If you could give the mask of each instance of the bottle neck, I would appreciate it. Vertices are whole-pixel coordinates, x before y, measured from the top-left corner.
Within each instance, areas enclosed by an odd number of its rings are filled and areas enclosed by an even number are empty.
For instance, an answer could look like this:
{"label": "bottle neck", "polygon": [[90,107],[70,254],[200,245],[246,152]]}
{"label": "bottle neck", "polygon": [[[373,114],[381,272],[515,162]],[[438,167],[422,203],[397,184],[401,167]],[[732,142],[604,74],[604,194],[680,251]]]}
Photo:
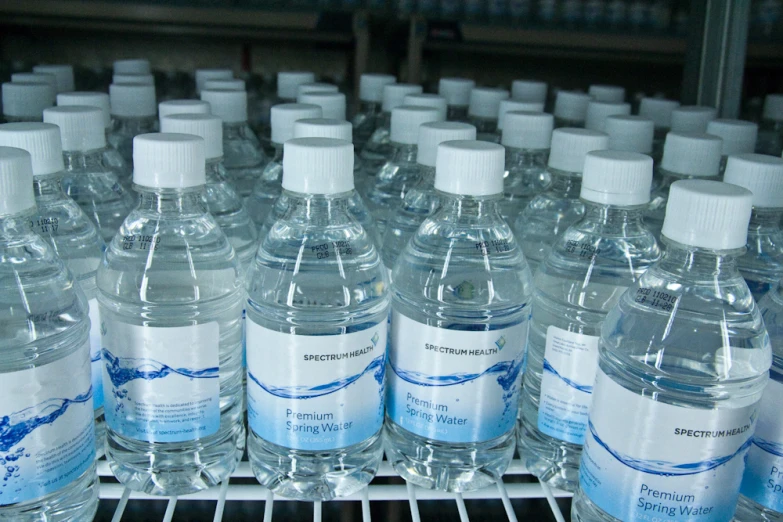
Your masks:
{"label": "bottle neck", "polygon": [[502,194],[497,194],[486,196],[475,196],[459,195],[438,191],[441,199],[441,208],[439,213],[445,212],[453,221],[459,221],[463,224],[492,220],[502,220],[499,208],[499,203],[502,199]]}
{"label": "bottle neck", "polygon": [[63,171],[46,175],[35,175],[33,179],[34,194],[36,199],[42,198],[53,199],[67,198],[68,197],[64,191],[61,183],[63,175]]}
{"label": "bottle neck", "polygon": [[206,184],[222,183],[226,181],[224,178],[222,170],[222,157],[213,158],[207,159],[206,164],[206,168],[205,172],[206,178]]}
{"label": "bottle neck", "polygon": [[420,170],[420,181],[416,188],[423,190],[430,190],[434,189],[435,176],[436,172],[435,167],[419,164]]}
{"label": "bottle neck", "polygon": [[696,247],[683,244],[662,236],[661,241],[666,245],[663,256],[659,265],[660,269],[695,283],[708,282],[713,283],[718,280],[727,280],[733,277],[740,277],[737,264],[737,258],[744,253],[744,248],[728,250],[716,250]]}
{"label": "bottle neck", "polygon": [[371,115],[375,115],[380,113],[382,109],[381,104],[377,102],[367,101],[362,100],[360,103],[359,112],[364,114]]}
{"label": "bottle neck", "polygon": [[416,163],[418,148],[416,144],[405,144],[394,142],[392,142],[394,149],[392,156],[390,159],[391,162],[397,164]]}
{"label": "bottle neck", "polygon": [[524,168],[545,167],[549,154],[549,149],[524,149],[507,147],[508,155],[507,167],[519,167]]}
{"label": "bottle neck", "polygon": [[307,194],[286,190],[282,191],[290,203],[284,219],[302,224],[306,223],[310,225],[321,226],[332,226],[344,224],[351,222],[349,211],[349,202],[354,191],[326,195],[320,194]]}
{"label": "bottle neck", "polygon": [[65,171],[74,171],[87,170],[97,172],[104,170],[102,155],[105,148],[88,151],[64,151],[63,155]]}
{"label": "bottle neck", "polygon": [[468,107],[466,106],[449,105],[447,108],[447,121],[463,121],[467,119],[468,115]]}
{"label": "bottle neck", "polygon": [[243,121],[239,122],[223,122],[223,139],[227,140],[244,138],[244,130],[247,125],[247,121]]}
{"label": "bottle neck", "polygon": [[680,180],[689,179],[700,179],[713,180],[717,179],[717,175],[715,176],[711,176],[687,174],[678,173],[667,170],[663,168],[660,168],[659,171],[661,175],[661,187],[667,187],[676,181]]}
{"label": "bottle neck", "polygon": [[136,209],[142,212],[157,214],[170,214],[196,216],[207,212],[203,196],[204,185],[183,189],[169,189],[155,188],[136,185],[134,187],[139,194],[139,205]]}
{"label": "bottle neck", "polygon": [[123,132],[121,133],[136,135],[153,132],[155,131],[156,121],[155,116],[133,118],[135,117],[122,117],[114,116],[113,119],[114,123],[113,130]]}
{"label": "bottle neck", "polygon": [[559,197],[566,199],[578,199],[580,195],[582,183],[582,178],[580,173],[563,171],[558,169],[548,168],[551,178],[551,183],[548,191]]}
{"label": "bottle neck", "polygon": [[762,208],[754,207],[752,211],[751,218],[749,224],[749,234],[756,235],[770,235],[780,232],[781,228],[781,219],[783,219],[783,208]]}
{"label": "bottle neck", "polygon": [[598,225],[608,233],[615,231],[621,235],[629,235],[632,231],[636,231],[644,228],[643,218],[647,205],[621,206],[602,204],[582,199],[585,207],[585,213],[581,223],[588,223]]}

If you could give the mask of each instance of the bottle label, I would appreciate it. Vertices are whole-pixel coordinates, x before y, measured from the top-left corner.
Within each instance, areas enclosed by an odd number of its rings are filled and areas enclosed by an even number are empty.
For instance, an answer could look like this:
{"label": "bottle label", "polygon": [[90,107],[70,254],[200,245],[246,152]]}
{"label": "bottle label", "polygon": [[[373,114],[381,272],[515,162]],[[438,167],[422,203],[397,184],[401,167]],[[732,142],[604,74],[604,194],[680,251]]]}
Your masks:
{"label": "bottle label", "polygon": [[580,488],[600,509],[621,520],[635,521],[682,522],[705,519],[711,522],[728,522],[732,520],[739,493],[745,455],[750,444],[757,415],[757,404],[738,408],[700,409],[669,405],[636,394],[620,386],[598,369],[588,431],[586,435],[580,468]]}
{"label": "bottle label", "polygon": [[783,395],[783,381],[770,379],[763,395],[759,411],[759,418],[753,439],[753,443],[749,450],[741,490],[742,494],[759,504],[774,511],[783,513],[783,418],[780,400]]}
{"label": "bottle label", "polygon": [[102,366],[101,361],[101,324],[98,309],[99,307],[97,299],[94,298],[89,300],[89,316],[91,323],[89,338],[90,338],[90,351],[93,397],[93,406],[95,410],[102,408],[104,403],[103,388]]}
{"label": "bottle label", "polygon": [[89,363],[89,347],[86,343],[73,353],[52,363],[30,369],[0,374],[0,387],[3,391],[3,398],[0,402],[0,464],[4,469],[4,477],[0,485],[0,506],[32,500],[54,492],[80,477],[93,463],[95,452],[93,413]]}
{"label": "bottle label", "polygon": [[588,412],[592,397],[593,385],[598,362],[598,349],[599,337],[570,332],[550,325],[547,330],[538,419],[538,429],[543,433],[560,440],[575,444],[583,444],[588,420]]}
{"label": "bottle label", "polygon": [[126,437],[147,442],[183,442],[205,437],[218,431],[220,424],[219,342],[219,326],[216,322],[180,327],[151,327],[132,325],[116,321],[104,321],[102,333],[104,374],[105,410],[106,420],[111,429]]}
{"label": "bottle label", "polygon": [[487,331],[472,331],[440,328],[423,324],[393,310],[391,342],[389,384],[390,388],[387,404],[389,417],[401,427],[420,436],[433,440],[462,443],[487,441],[505,434],[514,427],[517,414],[520,383],[528,325],[527,319],[511,327]]}
{"label": "bottle label", "polygon": [[297,335],[275,331],[248,320],[247,324],[248,402],[248,421],[251,428],[262,439],[287,448],[316,451],[344,448],[366,440],[379,432],[383,424],[387,323],[383,321],[365,330],[339,335]]}

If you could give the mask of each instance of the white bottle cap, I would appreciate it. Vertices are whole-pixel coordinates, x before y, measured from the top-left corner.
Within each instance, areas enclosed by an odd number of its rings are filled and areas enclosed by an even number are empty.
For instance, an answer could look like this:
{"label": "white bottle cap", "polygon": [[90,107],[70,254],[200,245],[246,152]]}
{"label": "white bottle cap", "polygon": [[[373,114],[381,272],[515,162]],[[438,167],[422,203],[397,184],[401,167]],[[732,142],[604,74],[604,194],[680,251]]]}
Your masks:
{"label": "white bottle cap", "polygon": [[305,93],[298,96],[297,103],[310,104],[320,106],[322,110],[322,116],[326,118],[346,120],[346,98],[345,94],[337,92],[325,93],[327,92],[317,92],[315,93]]}
{"label": "white bottle cap", "polygon": [[305,71],[286,71],[284,72],[279,72],[277,76],[277,94],[278,98],[288,100],[293,100],[297,98],[297,87],[302,84],[315,82],[315,75],[313,72]]}
{"label": "white bottle cap", "polygon": [[648,154],[652,153],[655,126],[653,120],[641,116],[621,115],[616,115],[607,117],[604,131],[609,135],[609,149],[619,151],[635,152],[644,154]]}
{"label": "white bottle cap", "polygon": [[63,64],[58,64],[54,65],[39,65],[33,67],[33,72],[38,73],[47,73],[54,74],[57,79],[57,85],[56,87],[57,93],[74,91],[75,87],[73,67],[71,65]]}
{"label": "white bottle cap", "polygon": [[150,133],[135,136],[133,140],[133,183],[142,186],[156,188],[169,188],[174,189],[194,187],[205,184],[205,146],[203,138],[194,135],[167,133]]}
{"label": "white bottle cap", "polygon": [[289,140],[294,138],[294,125],[296,121],[309,118],[320,118],[322,115],[322,110],[320,106],[311,104],[295,103],[285,103],[272,106],[270,111],[271,131],[271,142],[278,144],[282,144]]}
{"label": "white bottle cap", "polygon": [[425,123],[437,121],[443,121],[437,109],[427,107],[403,105],[397,107],[392,110],[390,131],[390,140],[394,143],[410,145],[416,145],[418,141],[419,127]]}
{"label": "white bottle cap", "polygon": [[773,156],[749,153],[733,155],[728,158],[724,178],[724,182],[744,187],[753,193],[753,206],[764,208],[783,208],[783,159]]}
{"label": "white bottle cap", "polygon": [[352,133],[353,127],[349,121],[323,118],[307,118],[297,120],[294,124],[294,138],[329,138],[342,140],[352,142]]}
{"label": "white bottle cap", "polygon": [[716,118],[717,112],[715,108],[703,106],[682,106],[673,110],[671,116],[671,130],[677,132],[694,132],[705,133],[709,122]]}
{"label": "white bottle cap", "polygon": [[548,162],[548,167],[567,172],[582,173],[585,155],[589,152],[597,150],[604,150],[608,148],[608,136],[602,132],[576,128],[562,128],[553,130],[550,155]]}
{"label": "white bottle cap", "polygon": [[162,120],[169,116],[177,114],[211,114],[211,109],[209,103],[202,100],[195,100],[184,99],[180,100],[170,100],[162,102],[158,104],[158,110],[159,118]]}
{"label": "white bottle cap", "polygon": [[737,249],[746,246],[748,227],[752,209],[752,193],[742,187],[717,181],[703,180],[678,180],[671,185],[662,230],[662,235],[679,243],[694,247],[719,250]]}
{"label": "white bottle cap", "polygon": [[436,173],[434,185],[436,189],[447,193],[470,196],[485,196],[503,193],[505,162],[505,149],[500,145],[483,141],[469,140],[459,140],[442,142],[438,146],[436,164]]}
{"label": "white bottle cap", "polygon": [[672,111],[680,106],[679,101],[661,98],[642,98],[639,109],[639,115],[650,119],[654,122],[655,128],[664,129],[671,129],[671,123]]}
{"label": "white bottle cap", "polygon": [[497,120],[499,111],[500,102],[509,98],[511,93],[503,89],[495,88],[475,88],[471,91],[468,112],[469,116],[493,120]]}
{"label": "white bottle cap", "polygon": [[222,127],[222,121],[219,117],[208,114],[172,114],[161,120],[161,125],[160,129],[162,133],[169,133],[195,135],[201,137],[204,141],[204,152],[206,160],[212,160],[223,156]]}
{"label": "white bottle cap", "polygon": [[282,187],[286,190],[299,193],[312,194],[335,194],[349,191],[354,189],[353,167],[354,159],[354,152],[353,145],[348,141],[326,138],[298,138],[287,141],[284,145]]}
{"label": "white bottle cap", "polygon": [[446,99],[449,106],[462,107],[466,107],[469,105],[470,93],[475,87],[475,81],[465,78],[450,77],[452,78],[441,78],[439,81],[438,94],[442,96]]}
{"label": "white bottle cap", "polygon": [[55,93],[50,85],[42,83],[18,83],[8,82],[2,84],[2,97],[3,115],[10,117],[28,119],[38,121],[42,119],[42,114],[44,109],[53,105],[55,97]]}
{"label": "white bottle cap", "polygon": [[512,81],[511,97],[512,99],[526,102],[534,102],[543,104],[546,102],[548,86],[546,82],[531,80],[524,80],[520,79]]}
{"label": "white bottle cap", "polygon": [[603,150],[586,153],[580,197],[585,200],[605,205],[626,206],[642,205],[649,202],[653,171],[653,159],[647,155],[631,152]]}
{"label": "white bottle cap", "polygon": [[746,121],[734,119],[717,119],[708,123],[707,129],[707,133],[720,137],[723,141],[722,148],[722,155],[727,156],[735,154],[742,154],[754,152],[756,144],[758,132],[758,126],[754,123]]}
{"label": "white bottle cap", "polygon": [[155,89],[154,85],[135,84],[112,84],[109,89],[111,110],[112,116],[127,117],[133,118],[154,117],[156,113]]}
{"label": "white bottle cap", "polygon": [[590,95],[581,92],[565,91],[558,91],[556,98],[554,112],[555,117],[563,120],[579,122],[584,122],[586,118],[587,107],[592,98]]}
{"label": "white bottle cap", "polygon": [[61,143],[63,151],[91,151],[106,148],[106,136],[102,111],[96,107],[82,106],[60,106],[44,109],[44,122],[53,124],[58,126],[60,130]]}
{"label": "white bottle cap", "polygon": [[763,120],[783,121],[783,94],[770,94],[765,97],[763,108]]}
{"label": "white bottle cap", "polygon": [[671,131],[666,135],[662,160],[660,165],[662,169],[678,174],[690,176],[713,177],[719,175],[721,159],[722,140],[715,136],[702,133],[682,133]]}
{"label": "white bottle cap", "polygon": [[385,112],[391,112],[393,108],[403,105],[405,96],[412,94],[422,93],[422,87],[418,85],[403,83],[396,83],[392,84],[388,84],[383,86],[382,111]]}
{"label": "white bottle cap", "polygon": [[447,115],[447,102],[445,97],[435,94],[415,94],[407,95],[404,99],[404,105],[420,106],[434,108],[437,110],[440,116],[441,120],[445,120]]}
{"label": "white bottle cap", "polygon": [[112,78],[112,84],[137,84],[154,85],[154,77],[150,74],[114,74]]}
{"label": "white bottle cap", "polygon": [[595,101],[611,103],[623,103],[625,100],[625,88],[620,86],[595,84],[589,86],[588,93]]}
{"label": "white bottle cap", "polygon": [[465,140],[476,140],[476,129],[473,125],[455,122],[440,121],[422,124],[419,129],[417,157],[417,163],[430,167],[436,167],[437,152],[439,144],[446,141]]}
{"label": "white bottle cap", "polygon": [[300,84],[297,88],[297,99],[301,94],[316,93],[335,93],[339,92],[339,88],[335,85],[323,82],[311,82],[309,83]]}
{"label": "white bottle cap", "polygon": [[383,98],[383,87],[388,84],[392,84],[396,82],[396,78],[392,75],[369,73],[365,73],[360,76],[360,100],[368,102],[381,103]]}
{"label": "white bottle cap", "polygon": [[203,89],[213,90],[218,89],[235,90],[246,91],[246,84],[244,80],[231,78],[233,79],[211,79],[205,81]]}
{"label": "white bottle cap", "polygon": [[35,176],[57,173],[64,170],[64,166],[59,128],[55,125],[46,123],[11,123],[0,125],[0,146],[16,147],[28,151],[32,159],[32,169]]}
{"label": "white bottle cap", "polygon": [[14,83],[43,83],[49,85],[53,93],[56,95],[57,91],[57,79],[55,75],[50,73],[15,73],[11,75],[11,81]]}
{"label": "white bottle cap", "polygon": [[32,164],[30,155],[27,151],[17,148],[0,146],[0,215],[7,215],[16,214],[35,207],[36,203],[34,198]]}
{"label": "white bottle cap", "polygon": [[544,108],[544,104],[540,102],[531,102],[510,99],[506,100],[502,100],[499,105],[497,129],[500,131],[504,129],[506,113],[512,111],[535,112],[543,112]]}
{"label": "white bottle cap", "polygon": [[210,103],[211,113],[221,118],[224,123],[235,123],[247,121],[247,95],[246,91],[242,91],[221,89],[222,90],[203,90],[201,93],[201,100]]}
{"label": "white bottle cap", "polygon": [[73,105],[84,106],[90,106],[99,108],[102,112],[104,127],[108,129],[111,125],[110,104],[108,93],[98,92],[77,91],[75,92],[62,93],[57,95],[57,106],[69,106]]}
{"label": "white bottle cap", "polygon": [[554,122],[553,115],[542,112],[522,111],[512,111],[505,114],[505,124],[503,129],[501,142],[503,146],[519,149],[541,150],[550,148]]}
{"label": "white bottle cap", "polygon": [[233,74],[232,70],[219,68],[220,69],[196,69],[195,74],[196,94],[199,95],[205,88],[206,81],[211,80],[228,80],[233,79]]}
{"label": "white bottle cap", "polygon": [[117,60],[113,62],[113,74],[151,74],[151,67],[150,62],[146,59],[125,59],[123,60]]}
{"label": "white bottle cap", "polygon": [[630,104],[626,103],[603,102],[597,101],[592,101],[588,103],[585,124],[585,128],[593,130],[605,131],[606,118],[615,115],[630,115],[631,111]]}

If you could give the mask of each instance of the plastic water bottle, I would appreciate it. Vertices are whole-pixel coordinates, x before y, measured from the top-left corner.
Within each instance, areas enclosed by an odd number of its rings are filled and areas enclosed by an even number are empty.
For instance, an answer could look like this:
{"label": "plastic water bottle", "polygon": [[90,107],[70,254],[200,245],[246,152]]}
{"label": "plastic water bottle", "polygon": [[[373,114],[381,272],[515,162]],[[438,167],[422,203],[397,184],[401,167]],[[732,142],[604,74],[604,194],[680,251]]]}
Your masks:
{"label": "plastic water bottle", "polygon": [[43,109],[53,106],[55,94],[51,86],[44,83],[18,82],[2,83],[2,99],[3,117],[6,122],[43,122]]}
{"label": "plastic water bottle", "polygon": [[476,127],[477,131],[477,139],[482,141],[497,142],[498,138],[497,130],[500,102],[509,98],[511,93],[503,89],[478,87],[471,90],[468,112],[468,122]]}
{"label": "plastic water bottle", "polygon": [[352,121],[354,144],[357,150],[362,150],[366,143],[377,127],[381,112],[381,105],[383,98],[383,89],[385,85],[396,83],[396,79],[393,75],[379,74],[362,74],[360,78],[360,93],[359,91],[360,104],[359,109]]}
{"label": "plastic water bottle", "polygon": [[0,125],[0,146],[14,147],[27,150],[32,158],[34,192],[38,213],[28,218],[33,230],[52,246],[54,252],[66,265],[86,297],[91,326],[89,334],[95,425],[95,446],[98,457],[103,454],[105,427],[103,405],[104,400],[100,361],[101,338],[96,297],[96,271],[100,262],[104,244],[96,227],[76,203],[64,193],[61,182],[65,174],[59,129],[56,125],[41,123],[13,123]]}
{"label": "plastic water bottle", "polygon": [[73,66],[66,64],[41,64],[33,67],[33,72],[37,73],[52,74],[56,77],[57,83],[56,93],[72,92],[75,91],[75,87]]}
{"label": "plastic water bottle", "polygon": [[507,469],[515,448],[515,426],[532,293],[532,278],[524,257],[498,207],[503,189],[504,150],[501,145],[476,141],[450,141],[438,147],[435,186],[441,197],[441,207],[425,220],[397,260],[393,272],[389,391],[387,395],[386,456],[395,471],[412,484],[431,489],[466,492],[495,483]]}
{"label": "plastic water bottle", "polygon": [[708,123],[716,118],[717,112],[715,108],[703,106],[682,106],[672,110],[671,117],[671,131],[678,132],[705,133],[707,129]]}
{"label": "plastic water bottle", "polygon": [[393,148],[393,153],[388,161],[380,168],[366,194],[366,200],[375,220],[379,233],[383,237],[387,220],[404,198],[407,191],[420,180],[421,173],[416,160],[419,128],[422,124],[439,120],[438,110],[428,107],[401,105],[392,110],[390,142]]}
{"label": "plastic water bottle", "polygon": [[247,208],[251,218],[259,231],[267,219],[271,210],[282,191],[283,157],[284,143],[294,137],[293,128],[297,120],[308,118],[320,118],[322,114],[322,107],[312,104],[284,103],[273,106],[270,111],[271,129],[271,142],[274,147],[274,155],[264,168],[262,173],[255,183],[252,192],[246,201]]}
{"label": "plastic water bottle", "polygon": [[642,116],[622,115],[614,115],[606,118],[605,126],[604,130],[609,138],[608,146],[609,150],[632,152],[644,154],[652,156],[654,140],[655,129],[653,120]]}
{"label": "plastic water bottle", "polygon": [[475,140],[476,130],[472,125],[459,122],[441,122],[423,123],[419,128],[416,162],[420,170],[419,181],[408,190],[400,205],[391,213],[384,233],[381,252],[383,262],[390,275],[398,257],[403,251],[424,220],[440,206],[441,199],[434,186],[437,151],[439,144],[446,141],[465,140]]}
{"label": "plastic water bottle", "polygon": [[[0,238],[3,306],[0,310],[3,324],[2,333],[3,371],[0,376],[3,398],[0,414],[3,419],[1,460],[4,468],[4,481],[0,493],[0,518],[4,520],[62,520],[61,513],[67,513],[70,520],[93,520],[98,504],[98,483],[94,462],[95,453],[89,356],[89,324],[87,304],[82,293],[76,289],[72,275],[50,247],[28,224],[36,215],[30,154],[17,148],[0,147]],[[52,462],[47,454],[66,453],[70,458]],[[52,463],[46,466],[36,465],[41,459]]]}
{"label": "plastic water bottle", "polygon": [[771,94],[766,96],[763,107],[762,119],[759,130],[757,152],[776,156],[780,156],[783,151],[783,94]]}
{"label": "plastic water bottle", "polygon": [[538,102],[527,102],[510,99],[500,101],[498,112],[498,120],[497,124],[495,142],[501,143],[507,113],[512,111],[535,112],[543,112],[544,108],[544,103]]}
{"label": "plastic water bottle", "polygon": [[256,182],[262,175],[268,159],[261,147],[260,142],[247,123],[248,116],[247,107],[247,93],[243,91],[229,90],[203,90],[200,98],[210,104],[212,114],[221,118],[223,122],[223,146],[224,156],[223,160],[229,179],[240,196],[245,198],[250,195]]}
{"label": "plastic water bottle", "polygon": [[534,297],[520,412],[518,446],[521,458],[531,473],[551,486],[570,491],[576,490],[581,449],[587,429],[587,421],[598,360],[598,348],[601,326],[607,314],[619,301],[622,294],[662,255],[654,237],[643,224],[643,211],[649,200],[653,166],[651,158],[642,154],[607,150],[586,154],[581,196],[586,208],[584,217],[565,231],[555,242],[549,255],[536,272]]}
{"label": "plastic water bottle", "polygon": [[475,81],[465,78],[449,77],[439,79],[438,90],[438,94],[447,100],[447,121],[468,122],[468,110],[470,97],[470,93],[475,87]]}
{"label": "plastic water bottle", "polygon": [[337,93],[340,91],[336,85],[324,82],[311,82],[309,83],[300,84],[297,88],[297,98],[303,94],[324,93]]}
{"label": "plastic water bottle", "polygon": [[555,118],[555,128],[575,128],[584,127],[587,111],[587,106],[592,100],[591,96],[582,92],[564,91],[562,90],[557,92],[553,114]]}
{"label": "plastic water bottle", "polygon": [[396,83],[384,85],[383,90],[382,112],[378,118],[376,128],[361,150],[360,155],[364,163],[366,178],[360,185],[371,186],[371,179],[384,164],[391,159],[394,149],[390,140],[392,110],[397,107],[403,105],[403,101],[406,95],[422,93],[422,87],[419,85]]}
{"label": "plastic water bottle", "polygon": [[592,101],[588,103],[585,122],[585,128],[598,131],[605,132],[606,128],[606,120],[609,116],[618,115],[630,115],[631,109],[630,104],[622,102],[610,102]]}
{"label": "plastic water bottle", "polygon": [[[319,92],[321,93],[304,93],[297,98],[297,103],[314,105],[320,107],[322,111],[322,117],[331,119],[346,120],[346,98],[345,94],[337,92],[327,93]],[[319,117],[317,116],[309,116],[312,117]]]}
{"label": "plastic water bottle", "polygon": [[660,162],[663,152],[663,148],[666,136],[671,129],[672,111],[681,105],[678,101],[661,98],[652,98],[646,97],[641,99],[639,109],[639,116],[647,118],[653,121],[655,130],[652,156],[656,165]]}
{"label": "plastic water bottle", "polygon": [[719,175],[722,145],[722,140],[715,136],[698,133],[682,133],[671,131],[666,138],[663,155],[659,168],[660,184],[652,191],[650,204],[645,214],[645,223],[659,239],[664,220],[670,186],[677,180],[694,178],[707,179],[717,179]]}
{"label": "plastic water bottle", "polygon": [[755,151],[758,132],[758,126],[754,123],[742,120],[726,119],[716,119],[708,123],[706,133],[720,137],[723,140],[722,145],[722,154],[720,171],[722,175],[725,170],[727,161],[729,156],[739,154],[749,154]]}
{"label": "plastic water bottle", "polygon": [[[151,85],[137,84],[112,84],[109,91],[112,122],[112,129],[108,136],[109,145],[118,151],[128,166],[133,167],[133,140],[136,135],[157,131],[155,87]],[[128,180],[121,180],[129,185]]]}
{"label": "plastic water bottle", "polygon": [[[291,203],[282,218],[275,223],[262,243],[248,277],[248,320],[247,327],[249,455],[252,470],[261,484],[281,495],[304,500],[326,500],[355,493],[372,481],[382,458],[382,429],[389,297],[388,284],[379,255],[370,236],[348,211],[348,195],[353,192],[353,146],[347,141],[324,138],[301,138],[285,142],[283,188]],[[297,288],[292,302],[288,288]]]}
{"label": "plastic water bottle", "polygon": [[160,123],[167,117],[177,114],[211,114],[211,109],[209,103],[201,100],[194,100],[185,99],[181,100],[168,100],[158,104],[158,112]]}
{"label": "plastic water bottle", "polygon": [[227,174],[223,164],[222,121],[218,117],[206,114],[175,114],[162,119],[161,131],[165,133],[177,133],[199,136],[204,140],[206,165],[205,178],[205,196],[208,210],[230,242],[239,260],[243,273],[248,269],[256,252],[258,233],[242,200],[227,180]]}
{"label": "plastic water bottle", "polygon": [[84,106],[63,106],[44,109],[44,121],[59,126],[63,153],[65,175],[62,179],[62,185],[67,195],[73,199],[96,226],[103,240],[107,242],[113,238],[125,218],[135,204],[135,197],[124,190],[114,172],[103,164],[103,152],[107,148],[103,120],[103,114],[99,108]]}
{"label": "plastic water bottle", "polygon": [[503,200],[498,204],[502,215],[509,224],[514,224],[518,214],[524,210],[532,199],[547,188],[551,181],[547,168],[553,128],[553,116],[542,112],[512,111],[504,115],[503,133],[501,143],[506,150]]}
{"label": "plastic water bottle", "polygon": [[434,108],[438,111],[438,115],[439,121],[444,121],[447,119],[448,109],[446,97],[436,94],[423,93],[421,94],[412,94],[405,96],[403,105],[410,105]]}
{"label": "plastic water bottle", "polygon": [[104,166],[108,168],[112,171],[123,186],[128,194],[133,194],[131,188],[132,172],[131,168],[119,152],[109,144],[109,135],[112,129],[112,123],[110,111],[110,102],[108,94],[99,92],[65,92],[57,95],[57,106],[89,106],[99,108],[102,114],[107,146],[102,151],[102,159]]}
{"label": "plastic water bottle", "polygon": [[626,93],[625,88],[620,86],[603,84],[591,84],[588,89],[588,93],[596,102],[609,103],[625,103]]}
{"label": "plastic water bottle", "polygon": [[770,373],[770,379],[762,397],[758,420],[752,444],[749,449],[736,512],[733,520],[737,522],[759,522],[780,521],[783,517],[783,500],[779,494],[782,489],[780,471],[783,467],[783,427],[780,414],[780,398],[783,391],[783,340],[781,327],[783,323],[783,297],[779,284],[757,303],[770,337],[773,355],[773,363]]}
{"label": "plastic water bottle", "polygon": [[783,160],[773,156],[754,154],[741,154],[730,156],[724,178],[725,182],[743,187],[753,192],[753,206],[748,233],[748,240],[745,253],[737,260],[739,269],[757,302],[783,278],[783,230],[781,230],[781,218],[783,218]]}
{"label": "plastic water bottle", "polygon": [[98,274],[107,421],[107,459],[116,478],[128,488],[152,494],[169,496],[186,494],[211,487],[228,478],[244,450],[242,379],[242,326],[243,290],[239,262],[229,241],[207,209],[204,201],[205,167],[204,139],[196,136],[164,133],[141,135],[134,139],[134,183],[140,196],[138,206],[132,211],[107,249]]}
{"label": "plastic water bottle", "polygon": [[219,68],[214,69],[197,69],[195,72],[195,96],[200,97],[202,91],[206,89],[206,83],[211,80],[229,80],[233,79],[233,73],[231,69]]}
{"label": "plastic water bottle", "polygon": [[512,81],[511,96],[513,100],[546,104],[548,87],[546,82],[536,80],[520,79]]}
{"label": "plastic water bottle", "polygon": [[113,73],[118,74],[151,74],[151,65],[148,59],[136,58],[134,59],[127,59],[115,60],[113,63]]}
{"label": "plastic water bottle", "polygon": [[702,520],[729,522],[734,514],[746,455],[759,413],[758,409],[771,361],[769,338],[757,306],[734,261],[744,248],[751,209],[751,193],[740,187],[715,181],[684,180],[673,183],[663,230],[666,253],[629,288],[603,322],[599,347],[599,361],[580,468],[579,485],[572,507],[573,521],[658,520]]}
{"label": "plastic water bottle", "polygon": [[608,145],[608,136],[601,132],[572,128],[557,129],[552,133],[551,148],[547,168],[551,181],[547,190],[533,198],[528,205],[519,215],[514,225],[515,233],[532,271],[548,256],[550,247],[556,240],[558,235],[583,217],[585,210],[584,204],[580,199],[583,169],[585,156],[588,152],[606,149]]}

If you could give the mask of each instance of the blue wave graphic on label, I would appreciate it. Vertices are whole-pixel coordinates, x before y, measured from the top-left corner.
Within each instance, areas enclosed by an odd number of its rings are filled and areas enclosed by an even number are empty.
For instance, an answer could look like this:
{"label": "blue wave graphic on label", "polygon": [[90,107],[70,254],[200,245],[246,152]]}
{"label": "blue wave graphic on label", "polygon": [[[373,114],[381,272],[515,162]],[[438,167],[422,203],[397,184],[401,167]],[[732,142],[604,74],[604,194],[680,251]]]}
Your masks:
{"label": "blue wave graphic on label", "polygon": [[104,348],[102,351],[108,376],[115,387],[120,387],[136,379],[142,379],[150,381],[157,379],[162,379],[172,374],[176,374],[193,379],[217,379],[219,375],[219,367],[212,367],[201,369],[179,368],[173,368],[165,364],[152,359],[126,358],[115,357],[109,350]]}
{"label": "blue wave graphic on label", "polygon": [[559,372],[550,364],[548,360],[544,359],[543,364],[543,370],[553,375],[569,386],[577,390],[585,393],[592,394],[593,392],[593,385],[581,385],[559,374]]}
{"label": "blue wave graphic on label", "polygon": [[764,451],[779,457],[783,457],[783,444],[778,443],[770,441],[757,437],[752,438],[752,443],[757,446]]}
{"label": "blue wave graphic on label", "polygon": [[467,383],[478,379],[486,375],[498,374],[497,381],[505,391],[511,390],[521,370],[524,359],[524,354],[516,359],[509,361],[502,361],[495,364],[480,373],[459,373],[450,375],[438,376],[429,375],[421,372],[406,370],[396,367],[390,363],[390,365],[397,376],[409,383],[420,386],[436,387],[445,386],[452,386]]}

